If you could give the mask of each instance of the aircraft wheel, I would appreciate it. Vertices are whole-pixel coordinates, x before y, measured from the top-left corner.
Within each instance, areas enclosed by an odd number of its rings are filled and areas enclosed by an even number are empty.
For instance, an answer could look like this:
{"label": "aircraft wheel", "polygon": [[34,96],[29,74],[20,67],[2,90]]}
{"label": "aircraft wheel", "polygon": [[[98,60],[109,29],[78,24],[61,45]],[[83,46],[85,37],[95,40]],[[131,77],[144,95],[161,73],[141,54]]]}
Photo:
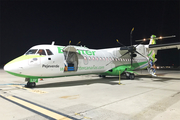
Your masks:
{"label": "aircraft wheel", "polygon": [[107,76],[103,75],[99,75],[99,77],[105,78]]}
{"label": "aircraft wheel", "polygon": [[129,78],[131,77],[126,75],[126,79],[131,79]]}
{"label": "aircraft wheel", "polygon": [[130,79],[130,74],[128,73],[124,74],[126,75],[126,79]]}
{"label": "aircraft wheel", "polygon": [[131,80],[134,80],[135,76],[134,74],[130,74],[130,76],[129,76]]}
{"label": "aircraft wheel", "polygon": [[36,83],[34,82],[32,82],[31,85],[32,88],[36,86]]}
{"label": "aircraft wheel", "polygon": [[32,88],[36,86],[36,83],[34,82],[29,82],[28,80],[27,85],[25,85],[25,87]]}
{"label": "aircraft wheel", "polygon": [[104,78],[107,76],[103,75],[101,76]]}

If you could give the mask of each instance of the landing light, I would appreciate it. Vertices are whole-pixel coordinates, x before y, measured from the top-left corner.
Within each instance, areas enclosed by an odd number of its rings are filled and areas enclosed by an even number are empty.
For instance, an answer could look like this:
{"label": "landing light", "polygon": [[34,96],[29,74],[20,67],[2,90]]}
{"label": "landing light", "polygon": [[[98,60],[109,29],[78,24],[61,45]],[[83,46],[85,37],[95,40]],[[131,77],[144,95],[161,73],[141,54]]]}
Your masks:
{"label": "landing light", "polygon": [[159,38],[160,39],[162,39],[161,35]]}
{"label": "landing light", "polygon": [[145,37],[143,40],[144,41],[146,41]]}

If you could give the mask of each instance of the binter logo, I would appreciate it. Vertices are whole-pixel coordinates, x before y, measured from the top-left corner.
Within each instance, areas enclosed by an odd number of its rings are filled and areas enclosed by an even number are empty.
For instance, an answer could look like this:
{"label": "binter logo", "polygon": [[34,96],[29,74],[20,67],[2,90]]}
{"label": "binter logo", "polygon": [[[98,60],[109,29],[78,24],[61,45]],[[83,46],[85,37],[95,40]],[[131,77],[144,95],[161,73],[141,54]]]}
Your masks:
{"label": "binter logo", "polygon": [[86,55],[84,54],[89,55],[95,55],[95,52],[97,51],[90,51],[82,50],[78,50],[78,53],[81,54]]}
{"label": "binter logo", "polygon": [[62,49],[65,47],[57,47],[58,49],[58,53],[63,53]]}
{"label": "binter logo", "polygon": [[[77,50],[79,54],[84,55],[95,55],[95,52],[97,51],[93,51],[83,50]],[[63,53],[62,49],[65,47],[57,47],[58,49],[58,53]]]}

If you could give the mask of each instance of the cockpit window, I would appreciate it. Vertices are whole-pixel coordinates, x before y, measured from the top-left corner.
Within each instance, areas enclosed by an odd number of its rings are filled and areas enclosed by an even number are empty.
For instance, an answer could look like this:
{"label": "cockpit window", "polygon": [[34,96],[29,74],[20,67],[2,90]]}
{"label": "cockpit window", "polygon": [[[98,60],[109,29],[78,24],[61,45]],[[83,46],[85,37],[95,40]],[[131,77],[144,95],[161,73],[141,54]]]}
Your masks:
{"label": "cockpit window", "polygon": [[37,49],[32,49],[28,50],[25,54],[27,55],[34,54],[37,52]]}
{"label": "cockpit window", "polygon": [[53,53],[48,49],[46,49],[47,54],[49,55],[53,55]]}
{"label": "cockpit window", "polygon": [[45,51],[43,49],[39,49],[39,50],[37,54],[42,55],[46,55]]}

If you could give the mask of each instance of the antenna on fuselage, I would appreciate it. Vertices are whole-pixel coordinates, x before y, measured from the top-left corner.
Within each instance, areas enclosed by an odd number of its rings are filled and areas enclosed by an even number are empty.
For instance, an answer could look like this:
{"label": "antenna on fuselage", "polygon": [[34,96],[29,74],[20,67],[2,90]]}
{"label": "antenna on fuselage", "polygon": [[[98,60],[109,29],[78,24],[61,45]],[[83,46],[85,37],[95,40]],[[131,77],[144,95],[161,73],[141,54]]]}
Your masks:
{"label": "antenna on fuselage", "polygon": [[55,40],[54,42],[53,40],[51,45],[54,45],[55,44]]}

